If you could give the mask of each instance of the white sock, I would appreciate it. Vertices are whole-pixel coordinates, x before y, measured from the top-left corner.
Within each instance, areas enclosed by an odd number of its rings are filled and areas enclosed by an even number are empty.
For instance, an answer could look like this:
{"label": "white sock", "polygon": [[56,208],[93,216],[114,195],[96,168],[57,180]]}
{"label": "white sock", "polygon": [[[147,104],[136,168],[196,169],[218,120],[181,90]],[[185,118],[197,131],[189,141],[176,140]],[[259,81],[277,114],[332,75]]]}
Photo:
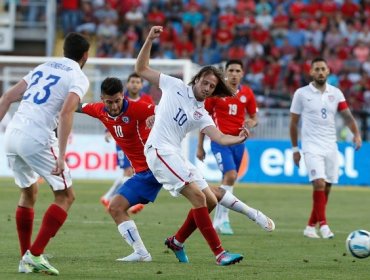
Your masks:
{"label": "white sock", "polygon": [[124,239],[134,250],[136,252],[141,255],[145,255],[149,254],[140,236],[135,223],[132,219],[128,221],[122,222],[122,223],[118,225],[118,230]]}
{"label": "white sock", "polygon": [[254,221],[256,219],[257,211],[257,210],[247,205],[241,201],[231,193],[228,191],[226,191],[225,194],[219,202],[219,204],[220,204],[227,208],[237,212],[240,213],[244,214],[250,219]]}
{"label": "white sock", "polygon": [[110,188],[104,195],[104,197],[105,199],[110,201],[119,187],[127,181],[130,177],[124,176],[125,177],[120,177],[115,180],[113,184]]}
{"label": "white sock", "polygon": [[[219,209],[219,216],[218,220],[219,220],[221,224],[225,222],[229,222],[229,209],[223,206],[221,205],[223,204],[218,204],[217,206]],[[233,193],[233,186],[225,185],[221,185],[220,188],[224,189],[227,193],[228,190],[230,193]]]}

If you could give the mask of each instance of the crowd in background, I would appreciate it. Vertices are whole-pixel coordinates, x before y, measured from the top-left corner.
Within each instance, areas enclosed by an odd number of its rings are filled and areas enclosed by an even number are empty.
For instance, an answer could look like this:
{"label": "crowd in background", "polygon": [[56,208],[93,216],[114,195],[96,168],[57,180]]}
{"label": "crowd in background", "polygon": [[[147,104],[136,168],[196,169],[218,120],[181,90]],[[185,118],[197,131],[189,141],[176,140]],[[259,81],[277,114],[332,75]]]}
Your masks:
{"label": "crowd in background", "polygon": [[152,54],[152,58],[187,58],[200,65],[217,64],[229,59],[241,59],[245,66],[245,80],[259,96],[274,96],[270,104],[259,104],[278,107],[285,103],[278,100],[289,100],[295,89],[309,83],[309,64],[313,57],[322,56],[327,59],[331,72],[329,83],[342,89],[353,110],[361,110],[370,108],[370,0],[359,1],[343,0],[290,0],[284,1],[248,0],[71,0],[59,0],[59,10],[61,20],[60,24],[64,32],[75,31],[82,32],[94,37],[97,43],[95,57],[135,58],[150,27],[154,25],[164,25],[164,32],[154,46]]}

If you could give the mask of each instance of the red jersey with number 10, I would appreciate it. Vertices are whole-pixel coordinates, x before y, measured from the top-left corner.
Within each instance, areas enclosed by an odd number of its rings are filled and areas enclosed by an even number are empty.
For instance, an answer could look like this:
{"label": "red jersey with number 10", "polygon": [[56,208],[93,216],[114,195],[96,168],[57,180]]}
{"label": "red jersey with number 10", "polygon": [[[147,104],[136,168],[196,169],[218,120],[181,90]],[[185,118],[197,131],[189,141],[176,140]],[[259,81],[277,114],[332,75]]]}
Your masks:
{"label": "red jersey with number 10", "polygon": [[205,107],[215,122],[217,126],[224,134],[237,135],[240,133],[240,129],[244,124],[246,113],[250,116],[255,115],[257,111],[257,107],[253,91],[249,87],[245,86],[240,86],[238,92],[235,97],[228,97],[222,98],[214,97],[205,99]]}
{"label": "red jersey with number 10", "polygon": [[108,130],[130,161],[136,173],[149,169],[144,154],[144,146],[149,135],[150,129],[146,127],[146,119],[150,116],[154,115],[154,111],[155,105],[142,102],[132,102],[125,99],[124,102],[123,112],[116,117],[110,116],[105,109],[103,103],[85,103],[82,107],[82,112],[100,120]]}

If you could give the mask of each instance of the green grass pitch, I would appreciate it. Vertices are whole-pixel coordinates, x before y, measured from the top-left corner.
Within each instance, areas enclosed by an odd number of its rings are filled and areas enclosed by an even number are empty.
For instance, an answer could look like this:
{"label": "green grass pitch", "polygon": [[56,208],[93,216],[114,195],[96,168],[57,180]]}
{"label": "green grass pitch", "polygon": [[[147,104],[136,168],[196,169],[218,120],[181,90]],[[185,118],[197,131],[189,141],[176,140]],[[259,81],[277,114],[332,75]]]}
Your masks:
{"label": "green grass pitch", "polygon": [[[142,212],[133,217],[144,241],[153,258],[151,263],[118,263],[114,259],[131,254],[131,249],[120,236],[114,223],[99,202],[99,197],[110,187],[111,181],[84,181],[74,180],[76,200],[69,213],[69,217],[55,239],[51,240],[45,253],[50,257],[50,261],[60,272],[58,279],[191,279],[295,279],[369,279],[370,259],[358,260],[347,254],[344,246],[347,235],[356,229],[370,230],[370,188],[352,187],[333,187],[327,211],[327,218],[336,238],[329,240],[311,240],[303,237],[302,232],[306,224],[311,206],[311,187],[307,185],[271,185],[243,184],[235,188],[235,194],[242,200],[251,206],[261,210],[275,220],[276,230],[271,233],[267,233],[245,217],[236,213],[231,213],[230,217],[235,234],[231,236],[220,236],[225,249],[243,254],[245,258],[241,263],[227,267],[216,266],[214,256],[197,230],[186,243],[186,249],[190,260],[189,264],[179,264],[173,254],[163,244],[165,237],[173,235],[187,215],[190,204],[183,198],[172,198],[165,190],[161,191],[155,203],[147,205]],[[46,276],[38,274],[18,274],[17,269],[20,256],[14,218],[19,192],[12,179],[0,179],[0,279],[39,279]],[[39,227],[43,212],[52,200],[52,194],[47,185],[42,183],[35,212],[34,236]]]}

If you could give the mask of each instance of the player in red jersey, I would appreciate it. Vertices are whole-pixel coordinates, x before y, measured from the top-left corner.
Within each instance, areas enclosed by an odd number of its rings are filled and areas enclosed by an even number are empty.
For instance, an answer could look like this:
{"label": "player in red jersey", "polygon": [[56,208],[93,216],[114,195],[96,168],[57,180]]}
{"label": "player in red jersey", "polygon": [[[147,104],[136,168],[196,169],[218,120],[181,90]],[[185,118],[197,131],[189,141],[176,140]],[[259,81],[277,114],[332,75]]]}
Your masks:
{"label": "player in red jersey", "polygon": [[149,169],[143,152],[144,146],[149,134],[150,129],[146,128],[146,119],[150,116],[154,115],[154,105],[143,102],[136,102],[124,97],[122,82],[117,78],[106,78],[101,85],[101,96],[102,102],[96,103],[87,103],[83,104],[79,107],[78,111],[89,115],[100,120],[108,130],[117,143],[122,149],[130,161],[135,173],[134,176],[127,180],[117,191],[110,202],[108,210],[113,219],[118,227],[118,230],[127,243],[134,249],[133,254],[116,260],[129,262],[142,261],[151,261],[152,259],[150,254],[142,241],[134,221],[130,219],[128,209],[133,205],[142,204],[146,204],[154,201],[162,185],[157,181]]}
{"label": "player in red jersey", "polygon": [[[101,203],[108,209],[109,203],[114,195],[117,189],[134,174],[132,167],[130,162],[117,143],[116,142],[117,158],[117,163],[119,167],[123,170],[123,176],[120,175],[114,182],[110,188],[100,199]],[[127,79],[126,86],[126,90],[124,94],[130,101],[137,102],[143,102],[154,105],[154,101],[150,95],[142,93],[143,81],[141,77],[135,73],[131,73]],[[140,212],[144,208],[143,204],[138,204],[131,207],[129,211],[134,214]],[[107,131],[105,137],[105,139],[108,143],[112,137],[109,131]]]}
{"label": "player in red jersey", "polygon": [[[258,122],[257,115],[257,107],[253,91],[249,87],[239,84],[244,74],[241,60],[231,60],[226,63],[225,71],[228,86],[237,92],[235,97],[215,98],[208,98],[205,102],[205,109],[209,112],[218,128],[225,134],[238,135],[243,127],[250,129],[256,126]],[[222,197],[226,190],[233,192],[233,186],[237,178],[240,166],[245,149],[245,143],[228,146],[221,145],[211,140],[211,148],[220,170],[223,174],[222,182],[220,187],[214,189],[219,192]],[[229,220],[228,209],[219,204],[216,207],[213,225],[219,233],[229,235],[233,234]],[[247,216],[268,231],[274,230],[274,222],[259,211],[247,205]],[[200,133],[197,152],[197,157],[202,161],[205,156],[205,152],[203,146],[204,138],[204,134]],[[263,219],[263,223],[258,221]]]}

